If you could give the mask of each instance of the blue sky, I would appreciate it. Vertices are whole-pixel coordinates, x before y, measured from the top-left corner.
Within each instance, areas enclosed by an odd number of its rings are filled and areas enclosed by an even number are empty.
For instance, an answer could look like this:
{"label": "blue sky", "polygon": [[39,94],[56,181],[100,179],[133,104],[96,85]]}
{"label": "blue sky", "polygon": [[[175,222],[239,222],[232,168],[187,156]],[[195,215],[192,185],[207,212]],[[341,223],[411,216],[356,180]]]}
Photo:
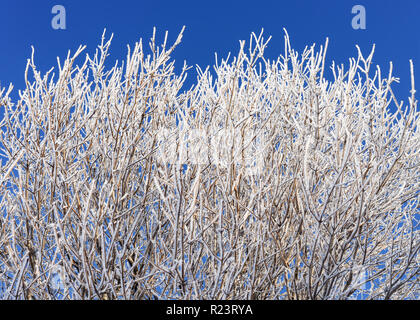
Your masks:
{"label": "blue sky", "polygon": [[[174,41],[182,26],[186,26],[182,42],[173,55],[179,72],[185,59],[189,66],[199,65],[202,69],[214,63],[215,52],[221,57],[226,57],[229,52],[236,54],[239,48],[239,40],[248,40],[251,32],[259,33],[264,27],[266,37],[273,36],[265,55],[274,59],[283,52],[283,28],[287,29],[291,39],[292,47],[300,52],[308,45],[323,45],[327,36],[329,43],[327,62],[328,67],[333,60],[338,64],[348,65],[348,58],[357,56],[356,43],[360,46],[363,53],[368,54],[375,42],[376,48],[373,63],[380,65],[383,76],[387,75],[390,60],[394,62],[394,76],[401,77],[401,82],[393,87],[398,100],[408,101],[410,86],[409,59],[414,61],[417,90],[420,82],[420,0],[279,0],[237,1],[230,0],[194,1],[130,0],[108,1],[88,0],[37,0],[1,0],[0,5],[0,83],[3,88],[12,82],[15,88],[11,98],[17,99],[17,89],[24,89],[24,73],[27,59],[31,56],[31,45],[35,46],[35,61],[39,70],[45,72],[55,65],[57,55],[63,61],[69,49],[74,53],[80,44],[87,45],[86,53],[94,53],[105,27],[108,34],[115,33],[108,62],[111,67],[116,59],[120,61],[126,58],[127,44],[133,45],[141,37],[145,40],[151,38],[153,27],[157,28],[158,39],[163,40],[164,33],[168,29],[170,42]],[[66,30],[54,30],[50,24],[54,16],[51,11],[54,5],[63,5],[66,10]],[[363,5],[366,9],[366,30],[354,30],[351,23],[354,16],[351,9],[356,5]],[[191,68],[186,84],[192,85],[196,79],[195,71]]]}
{"label": "blue sky", "polygon": [[[420,21],[418,17],[420,10],[420,0],[328,0],[318,1],[312,0],[290,1],[281,0],[237,1],[220,0],[204,1],[163,1],[121,0],[117,1],[77,0],[34,1],[24,0],[7,0],[0,2],[0,31],[1,35],[0,50],[0,82],[3,87],[12,82],[15,86],[13,97],[17,96],[17,89],[22,89],[24,85],[23,77],[27,59],[31,53],[31,44],[35,47],[35,60],[40,70],[44,72],[56,64],[56,57],[64,58],[69,49],[74,52],[80,43],[87,45],[87,53],[93,53],[105,28],[115,34],[108,62],[125,59],[128,44],[133,45],[139,38],[150,39],[154,25],[157,29],[158,40],[163,38],[165,30],[169,30],[169,40],[174,40],[182,26],[186,26],[183,41],[174,54],[178,72],[184,60],[191,66],[199,65],[203,68],[214,63],[214,51],[218,52],[219,57],[226,57],[228,52],[237,53],[240,39],[248,40],[251,32],[259,32],[263,27],[267,36],[273,35],[266,53],[269,58],[274,58],[283,53],[283,27],[288,30],[293,48],[301,52],[305,46],[314,43],[321,46],[329,36],[328,65],[334,60],[338,63],[348,63],[348,58],[358,54],[354,45],[358,44],[367,55],[375,42],[376,48],[373,64],[380,64],[383,74],[387,74],[390,60],[394,62],[394,75],[401,78],[401,83],[394,86],[398,99],[406,101],[410,94],[409,59],[413,59],[417,78],[420,82]],[[66,8],[66,30],[54,30],[50,24],[54,16],[51,12],[52,7],[58,4]],[[353,30],[351,23],[354,16],[351,12],[353,5],[363,5],[366,10],[366,30]],[[195,69],[191,69],[186,84],[190,86],[195,80]]]}

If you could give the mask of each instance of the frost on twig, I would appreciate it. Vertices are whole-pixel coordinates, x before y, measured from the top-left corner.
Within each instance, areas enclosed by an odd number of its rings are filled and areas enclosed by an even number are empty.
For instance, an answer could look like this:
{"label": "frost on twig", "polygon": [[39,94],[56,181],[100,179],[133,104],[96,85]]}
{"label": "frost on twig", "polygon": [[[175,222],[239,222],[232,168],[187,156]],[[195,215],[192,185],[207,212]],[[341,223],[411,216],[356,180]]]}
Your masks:
{"label": "frost on twig", "polygon": [[415,94],[413,65],[411,61],[412,88],[408,106],[397,100],[390,86],[399,80],[392,75],[392,63],[386,77],[377,66],[372,79],[372,51],[366,58],[359,49],[347,68],[331,65],[332,81],[326,81],[325,59],[328,40],[318,53],[313,45],[300,55],[292,49],[286,32],[284,54],[275,60],[265,59],[263,33],[251,35],[248,49],[243,40],[235,58],[217,59],[214,69],[197,69],[197,83],[188,90],[182,92],[188,66],[176,75],[170,55],[181,40],[183,29],[173,46],[155,44],[155,29],[147,51],[141,40],[128,50],[126,61],[109,69],[105,64],[111,42],[103,35],[95,55],[81,58],[84,46],[58,64],[57,75],[52,70],[43,75],[36,69],[33,53],[25,72],[26,88],[15,103],[9,96],[12,89],[0,88],[0,106],[5,117],[1,120],[0,147],[3,160],[0,177],[0,299],[400,299],[419,299],[419,219],[420,161],[419,111]]}

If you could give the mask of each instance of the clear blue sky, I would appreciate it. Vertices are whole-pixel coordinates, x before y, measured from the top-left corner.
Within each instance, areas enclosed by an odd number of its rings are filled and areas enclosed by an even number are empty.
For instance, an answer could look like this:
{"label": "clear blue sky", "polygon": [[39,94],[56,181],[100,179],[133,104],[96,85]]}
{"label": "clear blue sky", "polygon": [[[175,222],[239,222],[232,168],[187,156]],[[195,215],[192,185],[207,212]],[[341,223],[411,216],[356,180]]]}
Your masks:
{"label": "clear blue sky", "polygon": [[[162,39],[165,30],[169,30],[169,39],[173,41],[182,26],[186,25],[183,41],[173,55],[179,70],[185,58],[188,65],[205,67],[214,63],[214,52],[218,51],[219,57],[225,57],[230,50],[233,54],[238,51],[240,39],[248,40],[251,32],[258,32],[264,27],[265,34],[273,36],[266,54],[273,59],[283,52],[283,26],[288,30],[293,48],[300,51],[307,45],[324,43],[326,36],[330,38],[327,62],[348,63],[348,58],[357,54],[355,43],[359,45],[366,54],[370,52],[372,44],[377,43],[373,62],[381,66],[383,74],[387,74],[389,61],[394,62],[394,75],[401,78],[401,83],[394,86],[398,99],[407,101],[410,88],[409,59],[413,59],[418,83],[420,83],[420,0],[313,0],[237,1],[221,0],[203,1],[121,0],[117,1],[77,0],[36,1],[22,0],[3,0],[0,4],[0,80],[3,87],[11,82],[15,85],[14,96],[24,85],[23,78],[26,62],[31,53],[31,44],[35,47],[35,61],[42,72],[56,65],[56,57],[65,58],[68,49],[73,51],[81,44],[87,44],[87,53],[93,53],[105,28],[115,34],[108,62],[125,59],[127,44],[133,45],[141,37],[146,40],[151,36],[153,27],[157,26],[158,38]],[[51,25],[52,15],[51,10],[56,3],[66,8],[66,30],[54,30]],[[353,16],[351,8],[358,3],[366,8],[366,30],[353,30],[351,23]],[[195,79],[195,71],[191,69],[187,84],[191,84]]]}
{"label": "clear blue sky", "polygon": [[[416,79],[417,99],[420,95],[420,0],[253,0],[213,0],[209,1],[201,0],[188,1],[174,0],[53,0],[0,0],[0,82],[2,87],[14,84],[13,98],[17,98],[17,89],[24,89],[24,73],[27,59],[31,56],[31,45],[35,46],[35,61],[39,70],[45,72],[57,63],[57,55],[63,61],[69,49],[74,52],[80,44],[87,45],[87,53],[94,53],[104,29],[114,34],[109,65],[117,59],[121,61],[126,58],[127,44],[133,45],[141,37],[147,41],[152,34],[153,26],[157,27],[158,39],[163,39],[165,30],[169,30],[169,41],[173,42],[182,26],[186,26],[182,43],[173,54],[179,72],[185,59],[190,66],[198,65],[203,68],[214,63],[214,51],[221,57],[226,57],[229,51],[236,55],[239,48],[239,40],[248,40],[251,32],[258,32],[264,27],[266,37],[273,36],[266,53],[269,58],[274,58],[283,53],[283,28],[287,28],[293,48],[301,52],[305,46],[324,44],[327,36],[329,40],[327,66],[333,60],[338,64],[344,63],[348,66],[348,58],[357,56],[356,43],[367,56],[374,42],[376,47],[373,63],[380,65],[383,75],[387,75],[390,60],[394,62],[394,76],[401,77],[401,82],[393,86],[398,100],[408,101],[410,86],[409,59],[414,61]],[[54,5],[63,5],[66,10],[66,30],[54,30],[50,24],[54,16],[50,11]],[[354,16],[351,8],[356,5],[363,5],[366,9],[366,30],[354,30],[351,23]],[[186,85],[190,85],[196,80],[195,69],[190,69]]]}

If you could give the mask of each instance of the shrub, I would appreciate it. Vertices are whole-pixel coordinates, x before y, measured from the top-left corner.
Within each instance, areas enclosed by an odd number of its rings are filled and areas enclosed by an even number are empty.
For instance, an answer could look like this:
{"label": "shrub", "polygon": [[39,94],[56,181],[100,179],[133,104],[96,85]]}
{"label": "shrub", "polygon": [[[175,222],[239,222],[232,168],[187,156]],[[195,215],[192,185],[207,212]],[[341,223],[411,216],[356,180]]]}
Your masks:
{"label": "shrub", "polygon": [[[317,52],[313,45],[300,56],[292,49],[286,32],[284,55],[275,60],[266,59],[263,53],[268,41],[252,33],[247,52],[243,40],[236,58],[217,61],[213,72],[199,69],[196,85],[182,92],[187,66],[177,76],[170,55],[181,40],[182,31],[173,46],[156,46],[154,31],[147,56],[140,40],[128,53],[125,64],[106,69],[105,62],[111,42],[104,34],[95,56],[87,56],[80,67],[76,62],[84,47],[58,65],[58,78],[50,71],[43,75],[37,71],[32,53],[25,72],[26,88],[15,105],[9,96],[13,86],[1,89],[0,106],[4,112],[0,134],[3,163],[1,174],[0,263],[0,297],[4,299],[157,299],[418,299],[420,154],[419,113],[415,98],[413,68],[411,63],[412,91],[408,106],[398,103],[390,86],[399,79],[392,76],[392,63],[385,79],[378,66],[372,79],[371,63],[374,49],[366,59],[358,49],[358,57],[350,59],[349,70],[332,65],[333,81],[327,81],[324,76],[327,43]],[[389,107],[393,102],[397,111],[391,112]]]}

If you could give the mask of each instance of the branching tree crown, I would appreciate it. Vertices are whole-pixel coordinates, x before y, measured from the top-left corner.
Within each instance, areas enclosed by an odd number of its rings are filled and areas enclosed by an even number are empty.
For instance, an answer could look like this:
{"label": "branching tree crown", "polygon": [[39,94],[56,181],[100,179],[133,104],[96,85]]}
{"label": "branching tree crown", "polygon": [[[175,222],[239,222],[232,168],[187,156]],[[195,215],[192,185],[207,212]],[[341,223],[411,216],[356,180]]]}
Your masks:
{"label": "branching tree crown", "polygon": [[365,58],[359,49],[347,68],[331,65],[333,80],[328,82],[324,77],[327,42],[317,52],[314,45],[300,55],[292,49],[286,31],[284,55],[275,60],[264,58],[265,41],[262,34],[252,34],[247,49],[243,40],[236,58],[217,61],[213,71],[198,69],[197,82],[191,89],[181,92],[188,67],[176,75],[170,55],[181,40],[182,31],[173,46],[156,45],[154,32],[146,51],[141,40],[129,49],[125,63],[107,69],[105,63],[111,43],[104,35],[95,55],[87,56],[81,65],[75,64],[85,47],[81,47],[54,70],[40,74],[31,55],[25,73],[26,87],[15,104],[10,97],[12,87],[0,89],[0,107],[5,114],[0,123],[0,146],[3,159],[0,178],[0,298],[5,299],[409,299],[419,299],[419,233],[420,147],[419,112],[415,98],[413,67],[411,62],[412,91],[408,106],[398,102],[391,88],[392,83],[399,80],[392,75],[392,63],[387,76],[371,67],[374,50]]}

